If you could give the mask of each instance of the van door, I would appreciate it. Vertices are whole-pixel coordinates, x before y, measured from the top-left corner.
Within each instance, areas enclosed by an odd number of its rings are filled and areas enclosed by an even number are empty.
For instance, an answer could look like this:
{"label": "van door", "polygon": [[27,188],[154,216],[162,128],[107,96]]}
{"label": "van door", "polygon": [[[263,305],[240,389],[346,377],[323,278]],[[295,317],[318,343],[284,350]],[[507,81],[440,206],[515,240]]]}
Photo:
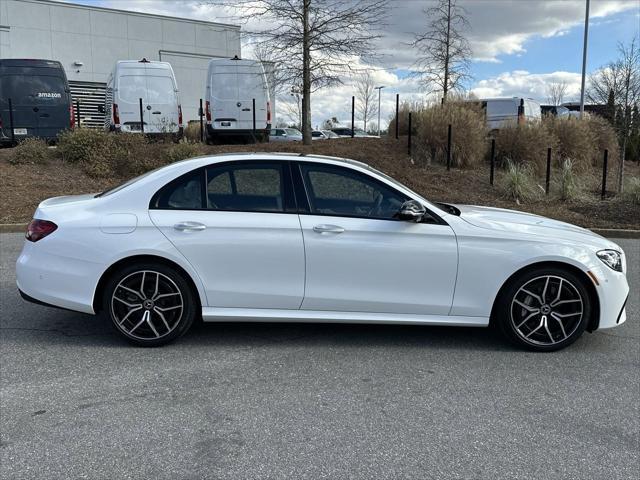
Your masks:
{"label": "van door", "polygon": [[238,129],[239,112],[240,109],[238,95],[237,66],[234,64],[230,65],[223,65],[217,66],[213,69],[210,81],[210,89],[212,124],[213,129],[224,133],[225,130],[234,130]]}
{"label": "van door", "polygon": [[255,98],[256,118],[256,129],[264,129],[266,126],[266,103],[264,74],[261,66],[255,64],[253,65],[238,65],[238,90],[239,116],[238,129],[245,130],[253,130],[253,101]]}
{"label": "van door", "polygon": [[[9,124],[8,99],[12,101],[13,118],[15,139],[19,140],[28,136],[35,136],[50,139],[55,138],[59,132],[70,127],[70,100],[65,80],[62,76],[40,74],[33,69],[29,69],[34,73],[26,74],[9,74],[2,77],[1,89],[7,101],[3,108],[8,111],[3,116]],[[7,130],[7,137],[11,137],[10,126]]]}
{"label": "van door", "polygon": [[175,84],[172,77],[166,74],[165,71],[157,69],[147,69],[146,81],[147,87],[147,95],[146,102],[144,106],[145,112],[145,132],[150,133],[174,133],[178,131],[179,125],[178,102]]}
{"label": "van door", "polygon": [[[120,70],[117,76],[117,102],[121,127],[122,132],[140,132],[140,118],[139,101],[142,97],[143,107],[147,104],[147,87],[144,68],[125,68]],[[143,120],[146,128],[148,121],[148,116],[145,115],[143,109]]]}

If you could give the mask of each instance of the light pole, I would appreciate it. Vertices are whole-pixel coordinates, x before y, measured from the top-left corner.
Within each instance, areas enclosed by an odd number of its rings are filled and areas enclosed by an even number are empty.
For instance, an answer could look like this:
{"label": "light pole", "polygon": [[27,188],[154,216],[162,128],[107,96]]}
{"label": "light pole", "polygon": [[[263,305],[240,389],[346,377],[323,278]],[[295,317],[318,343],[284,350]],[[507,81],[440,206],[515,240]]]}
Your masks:
{"label": "light pole", "polygon": [[385,88],[385,86],[379,86],[374,88],[377,89],[379,94],[378,97],[378,136],[380,136],[380,125],[381,113],[380,109],[381,103],[380,101],[381,97],[381,89]]}
{"label": "light pole", "polygon": [[585,22],[584,33],[583,55],[582,66],[581,90],[580,101],[580,118],[582,118],[584,113],[585,82],[586,73],[587,53],[588,38],[589,16],[589,12],[590,0],[586,0]]}

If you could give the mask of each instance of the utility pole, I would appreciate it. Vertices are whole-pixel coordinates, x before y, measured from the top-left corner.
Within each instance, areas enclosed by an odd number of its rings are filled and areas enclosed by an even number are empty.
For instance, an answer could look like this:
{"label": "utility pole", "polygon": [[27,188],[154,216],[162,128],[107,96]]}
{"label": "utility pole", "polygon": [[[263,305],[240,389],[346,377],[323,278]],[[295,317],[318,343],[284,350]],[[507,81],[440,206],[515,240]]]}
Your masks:
{"label": "utility pole", "polygon": [[590,0],[586,0],[585,22],[584,33],[583,55],[582,66],[581,90],[580,99],[580,118],[582,118],[584,114],[584,104],[585,88],[586,70],[587,56],[588,36],[589,18],[589,14]]}
{"label": "utility pole", "polygon": [[385,88],[385,86],[379,86],[374,88],[378,90],[378,129],[377,127],[378,132],[378,136],[380,136],[380,130],[381,132],[380,126],[381,116],[381,112],[380,108],[381,104],[381,89]]}

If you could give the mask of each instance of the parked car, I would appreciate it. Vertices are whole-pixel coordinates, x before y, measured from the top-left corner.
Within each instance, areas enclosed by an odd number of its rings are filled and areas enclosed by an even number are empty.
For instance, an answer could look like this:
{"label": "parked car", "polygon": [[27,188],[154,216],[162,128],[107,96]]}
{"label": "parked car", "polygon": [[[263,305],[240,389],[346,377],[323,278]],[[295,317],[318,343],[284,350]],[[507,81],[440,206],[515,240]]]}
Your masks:
{"label": "parked car", "polygon": [[507,123],[512,122],[525,123],[523,122],[537,121],[541,119],[541,108],[538,102],[529,98],[512,97],[508,98],[491,98],[479,100],[485,113],[486,122],[489,130],[497,130]]}
{"label": "parked car", "polygon": [[329,139],[339,138],[339,135],[330,130],[321,130],[321,131],[325,136],[328,140]]}
{"label": "parked car", "polygon": [[269,141],[269,131],[271,127],[271,108],[268,83],[262,63],[254,60],[243,60],[235,57],[231,59],[212,59],[209,63],[207,76],[205,113],[206,117],[206,135],[208,143],[214,143],[223,138],[235,137],[245,141],[253,141],[253,104],[255,99],[256,141]]}
{"label": "parked car", "polygon": [[75,119],[71,96],[66,75],[61,63],[57,61],[33,59],[0,59],[0,144],[9,145],[29,137],[39,137],[53,143],[60,132],[74,127]]}
{"label": "parked car", "polygon": [[541,105],[541,115],[550,115],[555,116],[559,118],[579,118],[581,112],[571,111],[566,106],[546,105]]}
{"label": "parked car", "polygon": [[329,138],[323,131],[319,130],[312,130],[311,135],[312,133],[312,140],[325,140]]}
{"label": "parked car", "polygon": [[[352,132],[351,128],[341,127],[337,127],[330,130],[340,137],[352,137],[351,132]],[[365,131],[361,129],[355,128],[353,137],[371,137]]]}
{"label": "parked car", "polygon": [[208,322],[278,321],[413,324],[487,327],[491,322],[518,346],[539,351],[557,350],[571,344],[586,331],[615,327],[626,321],[625,303],[629,292],[625,254],[617,244],[585,229],[543,217],[510,210],[430,202],[393,179],[361,162],[315,155],[247,153],[201,157],[167,165],[100,194],[51,198],[40,203],[27,230],[26,239],[16,266],[17,286],[25,299],[91,314],[102,312],[121,336],[141,346],[162,345],[183,335],[199,317]]}
{"label": "parked car", "polygon": [[166,62],[150,61],[143,59],[139,61],[133,60],[121,60],[116,63],[107,81],[105,107],[105,128],[111,131],[126,133],[144,133],[148,135],[169,134],[178,139],[183,136],[183,120],[178,88],[173,70],[170,64]]}
{"label": "parked car", "polygon": [[276,128],[270,130],[270,141],[283,142],[302,141],[303,137],[302,132],[294,128]]}

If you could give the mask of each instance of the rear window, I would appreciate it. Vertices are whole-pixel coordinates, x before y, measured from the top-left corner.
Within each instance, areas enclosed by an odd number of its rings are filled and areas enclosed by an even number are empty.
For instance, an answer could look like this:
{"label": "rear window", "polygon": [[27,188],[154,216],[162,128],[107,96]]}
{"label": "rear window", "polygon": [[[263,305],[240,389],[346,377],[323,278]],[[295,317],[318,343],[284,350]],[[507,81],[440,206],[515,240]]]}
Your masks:
{"label": "rear window", "polygon": [[147,101],[151,103],[165,103],[169,101],[173,101],[175,96],[175,91],[172,79],[170,77],[162,76],[147,76],[147,90],[148,96]]}
{"label": "rear window", "polygon": [[4,98],[11,98],[13,105],[27,104],[31,105],[36,104],[62,104],[68,102],[65,80],[59,76],[45,75],[19,75],[9,74],[3,75],[0,79],[0,89]]}
{"label": "rear window", "polygon": [[143,76],[126,75],[120,77],[118,83],[118,95],[121,100],[128,103],[138,103],[140,98],[146,101],[146,78]]}
{"label": "rear window", "polygon": [[237,100],[238,96],[237,73],[217,73],[212,76],[211,87],[211,94],[213,98],[221,100]]}
{"label": "rear window", "polygon": [[254,92],[257,90],[264,90],[265,88],[263,73],[260,68],[252,67],[238,67],[237,83],[240,95],[247,97],[246,92]]}

